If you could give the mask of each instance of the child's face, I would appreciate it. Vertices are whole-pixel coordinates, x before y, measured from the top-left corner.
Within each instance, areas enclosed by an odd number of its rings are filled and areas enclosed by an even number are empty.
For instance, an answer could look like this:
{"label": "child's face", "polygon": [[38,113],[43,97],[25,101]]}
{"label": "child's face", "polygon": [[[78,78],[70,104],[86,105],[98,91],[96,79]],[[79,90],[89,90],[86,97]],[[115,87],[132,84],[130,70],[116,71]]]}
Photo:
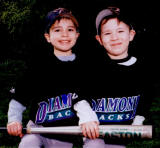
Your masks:
{"label": "child's face", "polygon": [[72,53],[72,48],[75,44],[79,35],[79,33],[77,32],[75,27],[73,23],[70,19],[65,19],[65,18],[58,21],[58,20],[54,23],[50,29],[49,34],[47,34],[46,32],[45,37],[49,43],[51,43],[54,47],[54,54],[57,56],[62,56],[71,55]]}
{"label": "child's face", "polygon": [[101,29],[101,35],[97,35],[96,38],[102,46],[106,49],[107,53],[110,57],[112,59],[122,59],[128,56],[128,50],[129,42],[133,40],[135,33],[135,31],[134,30],[130,30],[128,25],[123,22],[119,22],[117,18],[114,18],[110,19],[105,23],[102,22]]}

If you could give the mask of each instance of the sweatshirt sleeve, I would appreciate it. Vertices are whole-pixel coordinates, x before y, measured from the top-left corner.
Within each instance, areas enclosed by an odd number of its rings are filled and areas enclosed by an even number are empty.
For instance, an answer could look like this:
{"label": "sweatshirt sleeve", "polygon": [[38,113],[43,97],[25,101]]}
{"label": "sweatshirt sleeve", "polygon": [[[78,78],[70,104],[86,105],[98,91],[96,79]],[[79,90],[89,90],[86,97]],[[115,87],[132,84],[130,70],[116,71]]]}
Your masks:
{"label": "sweatshirt sleeve", "polygon": [[74,105],[74,109],[77,113],[78,118],[79,116],[79,125],[80,125],[86,122],[95,121],[99,122],[96,114],[92,109],[89,104],[86,100],[83,100],[78,102]]}
{"label": "sweatshirt sleeve", "polygon": [[22,104],[17,101],[13,99],[12,99],[9,104],[8,115],[8,123],[10,123],[16,121],[22,123],[22,115],[23,113],[26,109],[26,107],[22,105]]}

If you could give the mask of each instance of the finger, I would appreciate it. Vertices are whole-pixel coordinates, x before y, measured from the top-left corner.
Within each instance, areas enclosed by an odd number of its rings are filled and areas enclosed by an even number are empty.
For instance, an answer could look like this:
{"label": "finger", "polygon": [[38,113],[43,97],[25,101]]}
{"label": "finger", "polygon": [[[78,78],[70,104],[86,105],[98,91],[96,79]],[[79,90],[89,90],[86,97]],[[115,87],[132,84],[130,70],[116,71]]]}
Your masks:
{"label": "finger", "polygon": [[19,137],[22,133],[22,127],[19,123],[18,125],[17,128],[18,132],[17,130]]}
{"label": "finger", "polygon": [[92,128],[91,131],[91,138],[94,139],[96,138],[96,132],[94,128]]}
{"label": "finger", "polygon": [[13,127],[14,129],[13,124],[12,126],[8,126],[7,128],[8,132],[10,135],[14,135],[14,132]]}
{"label": "finger", "polygon": [[19,137],[21,138],[25,135],[22,133],[18,135],[20,136]]}
{"label": "finger", "polygon": [[87,135],[91,140],[92,138],[92,136],[91,131],[89,127],[87,127],[86,130]]}
{"label": "finger", "polygon": [[91,135],[92,139],[98,138],[99,136],[99,130],[98,125],[99,124],[95,123],[90,127]]}
{"label": "finger", "polygon": [[13,122],[7,125],[7,130],[9,134],[13,136],[17,136],[21,134],[22,132],[22,125],[20,123],[16,122]]}
{"label": "finger", "polygon": [[99,136],[99,130],[98,125],[96,125],[95,130],[96,138],[100,137]]}
{"label": "finger", "polygon": [[87,137],[86,129],[85,126],[82,126],[82,132],[85,137]]}
{"label": "finger", "polygon": [[94,130],[95,130],[96,138],[100,137],[99,136],[99,122],[95,121]]}
{"label": "finger", "polygon": [[99,137],[99,131],[97,125],[94,125],[92,129],[91,130],[92,135],[92,139],[95,139]]}
{"label": "finger", "polygon": [[10,130],[12,131],[12,135],[17,136],[18,136],[18,130],[16,126],[15,126]]}
{"label": "finger", "polygon": [[10,135],[11,135],[11,129],[8,125],[7,127],[7,130]]}
{"label": "finger", "polygon": [[17,136],[19,135],[18,124],[14,124],[11,129],[12,133],[12,135]]}

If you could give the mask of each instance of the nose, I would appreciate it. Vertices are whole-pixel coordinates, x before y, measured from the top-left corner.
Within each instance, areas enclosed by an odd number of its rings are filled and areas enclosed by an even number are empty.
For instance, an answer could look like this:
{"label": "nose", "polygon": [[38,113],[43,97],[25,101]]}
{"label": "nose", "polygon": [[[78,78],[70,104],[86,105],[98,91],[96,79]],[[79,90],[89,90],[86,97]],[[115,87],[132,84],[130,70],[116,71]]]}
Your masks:
{"label": "nose", "polygon": [[67,30],[63,30],[62,32],[62,36],[68,36],[68,31]]}
{"label": "nose", "polygon": [[118,37],[116,33],[112,33],[111,38],[111,40],[117,40]]}

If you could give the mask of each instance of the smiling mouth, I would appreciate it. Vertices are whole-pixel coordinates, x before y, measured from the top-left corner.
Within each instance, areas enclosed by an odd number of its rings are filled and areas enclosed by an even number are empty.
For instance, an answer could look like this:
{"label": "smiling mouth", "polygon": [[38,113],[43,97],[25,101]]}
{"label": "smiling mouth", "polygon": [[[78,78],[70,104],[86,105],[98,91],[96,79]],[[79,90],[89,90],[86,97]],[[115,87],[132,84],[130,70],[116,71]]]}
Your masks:
{"label": "smiling mouth", "polygon": [[67,40],[62,40],[58,42],[62,43],[69,43],[71,41]]}
{"label": "smiling mouth", "polygon": [[118,46],[122,44],[120,43],[113,43],[115,44],[111,44],[111,46]]}

